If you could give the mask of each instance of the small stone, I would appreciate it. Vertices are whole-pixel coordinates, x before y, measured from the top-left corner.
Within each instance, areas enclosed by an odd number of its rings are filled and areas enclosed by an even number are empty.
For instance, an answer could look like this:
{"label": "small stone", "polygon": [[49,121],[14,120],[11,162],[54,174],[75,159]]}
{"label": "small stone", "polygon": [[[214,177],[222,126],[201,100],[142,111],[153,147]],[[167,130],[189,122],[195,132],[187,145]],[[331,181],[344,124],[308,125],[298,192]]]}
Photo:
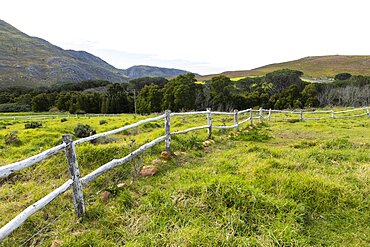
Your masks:
{"label": "small stone", "polygon": [[157,158],[157,159],[152,160],[151,164],[154,166],[157,166],[162,164],[162,161],[161,160]]}
{"label": "small stone", "polygon": [[203,142],[203,146],[205,147],[209,147],[211,144],[211,142],[207,140]]}
{"label": "small stone", "polygon": [[158,170],[155,166],[151,166],[152,165],[148,166],[143,166],[140,172],[140,176],[144,176],[142,177],[148,176],[152,176],[156,174]]}
{"label": "small stone", "polygon": [[111,194],[109,191],[104,191],[101,195],[101,199],[103,202],[107,202],[108,201]]}
{"label": "small stone", "polygon": [[170,152],[166,151],[162,151],[161,155],[160,156],[162,159],[167,160],[171,160],[171,156]]}
{"label": "small stone", "polygon": [[58,247],[62,245],[63,245],[63,241],[59,240],[53,240],[51,246],[52,247]]}
{"label": "small stone", "polygon": [[119,183],[118,185],[117,183],[117,188],[123,188],[125,185],[125,183]]}

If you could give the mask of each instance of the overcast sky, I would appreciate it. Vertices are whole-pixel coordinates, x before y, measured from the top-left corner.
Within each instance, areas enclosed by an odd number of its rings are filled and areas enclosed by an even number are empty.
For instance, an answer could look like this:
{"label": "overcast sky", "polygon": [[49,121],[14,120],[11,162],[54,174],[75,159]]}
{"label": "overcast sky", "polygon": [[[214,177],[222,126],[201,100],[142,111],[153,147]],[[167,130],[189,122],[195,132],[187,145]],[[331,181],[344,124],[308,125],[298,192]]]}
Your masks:
{"label": "overcast sky", "polygon": [[1,0],[0,9],[0,18],[31,36],[37,36],[65,49],[84,50],[98,56],[118,68],[124,69],[139,64],[183,69],[202,74],[216,73],[228,70],[250,69],[268,64],[296,59],[307,56],[326,55],[370,55],[370,1],[362,0],[226,0],[96,0]]}

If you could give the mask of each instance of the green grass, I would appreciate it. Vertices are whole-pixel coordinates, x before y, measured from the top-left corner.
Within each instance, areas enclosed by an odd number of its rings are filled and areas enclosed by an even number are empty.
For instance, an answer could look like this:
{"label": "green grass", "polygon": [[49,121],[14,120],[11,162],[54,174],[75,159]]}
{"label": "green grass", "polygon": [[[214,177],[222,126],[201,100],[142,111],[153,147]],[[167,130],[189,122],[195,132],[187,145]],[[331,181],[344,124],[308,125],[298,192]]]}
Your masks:
{"label": "green grass", "polygon": [[[352,119],[332,119],[291,123],[287,122],[269,122],[252,127],[246,124],[237,132],[233,130],[213,130],[215,143],[208,147],[203,147],[202,143],[207,137],[206,131],[202,130],[172,138],[172,151],[183,151],[179,155],[159,166],[159,173],[152,177],[132,179],[135,167],[149,164],[158,157],[164,145],[160,144],[126,165],[114,169],[83,188],[88,216],[80,221],[74,216],[71,192],[67,192],[30,218],[17,230],[2,242],[2,246],[16,246],[25,245],[50,246],[53,240],[60,240],[63,246],[297,246],[368,246],[370,242],[370,207],[369,195],[370,189],[370,140],[369,135],[370,119],[366,117]],[[39,152],[40,147],[47,148],[59,143],[62,134],[72,131],[77,123],[90,124],[98,133],[146,118],[124,115],[120,117],[71,119],[63,123],[56,120],[45,120],[41,129],[24,130],[24,122],[17,121],[0,131],[1,165],[6,164]],[[61,153],[36,166],[21,171],[0,182],[0,226],[4,224],[29,205],[63,183],[68,177],[64,155]],[[159,121],[134,130],[111,136],[114,140],[102,140],[97,144],[86,143],[76,148],[81,174],[85,175],[111,159],[121,157],[145,142],[163,134],[163,122]],[[173,131],[207,123],[203,117],[173,117],[171,121]],[[23,144],[19,146],[5,146],[2,136],[16,130]],[[217,117],[213,123],[218,125],[233,123],[231,118]],[[104,189],[113,192],[108,202],[103,202],[100,197]],[[100,119],[106,119],[109,124],[99,125]],[[115,186],[120,182],[126,183],[122,189]]]}

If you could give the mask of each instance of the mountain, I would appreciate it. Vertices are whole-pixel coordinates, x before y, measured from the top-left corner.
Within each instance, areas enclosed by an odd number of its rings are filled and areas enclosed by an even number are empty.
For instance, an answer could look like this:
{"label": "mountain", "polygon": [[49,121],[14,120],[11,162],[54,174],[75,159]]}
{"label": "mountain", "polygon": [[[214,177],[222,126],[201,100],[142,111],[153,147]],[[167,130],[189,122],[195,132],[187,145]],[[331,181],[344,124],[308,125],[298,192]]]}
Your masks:
{"label": "mountain", "polygon": [[131,79],[133,79],[143,77],[159,77],[172,78],[182,74],[190,73],[187,71],[177,69],[173,69],[156,67],[143,65],[139,65],[137,66],[133,66],[125,70],[121,71]]}
{"label": "mountain", "polygon": [[15,28],[4,21],[0,20],[0,87],[19,86],[44,86],[60,82],[78,82],[86,80],[105,80],[113,82],[127,82],[131,79],[147,76],[159,76],[169,78],[175,77],[180,74],[188,73],[187,71],[146,66],[134,66],[126,70],[118,69],[104,61],[98,57],[84,51],[65,50],[42,39],[35,37],[31,37]]}
{"label": "mountain", "polygon": [[[232,71],[227,71],[220,74],[222,74],[232,78],[238,77],[251,76],[255,76],[264,75],[267,73],[277,70],[286,68],[290,69],[299,70],[304,72],[304,77],[316,78],[325,77],[334,77],[336,74],[346,72],[350,73],[354,75],[370,75],[370,56],[356,56],[334,55],[329,56],[313,56],[307,57],[292,61],[280,63],[272,64],[250,70]],[[206,80],[211,78],[216,75],[208,75],[197,78],[201,80]]]}
{"label": "mountain", "polygon": [[62,81],[77,82],[85,80],[105,80],[119,82],[125,82],[129,80],[122,72],[99,58],[89,53],[82,51],[64,50],[42,39],[28,36],[0,19],[0,86],[29,85],[27,86],[44,85]]}

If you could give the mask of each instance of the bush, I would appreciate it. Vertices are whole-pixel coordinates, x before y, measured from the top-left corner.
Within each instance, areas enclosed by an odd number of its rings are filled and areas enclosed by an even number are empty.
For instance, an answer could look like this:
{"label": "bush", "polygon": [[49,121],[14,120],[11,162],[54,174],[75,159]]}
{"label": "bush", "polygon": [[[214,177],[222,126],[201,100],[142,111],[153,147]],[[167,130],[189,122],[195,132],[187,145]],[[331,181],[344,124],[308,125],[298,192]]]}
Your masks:
{"label": "bush", "polygon": [[62,118],[61,121],[62,122],[66,122],[68,120],[66,118]]}
{"label": "bush", "polygon": [[92,129],[89,125],[78,124],[75,128],[75,130],[74,128],[75,136],[81,138],[90,136],[96,134],[96,130]]}
{"label": "bush", "polygon": [[16,132],[12,132],[10,133],[6,135],[5,134],[4,141],[6,145],[19,145],[21,144],[21,140],[20,142],[18,135],[17,136]]}
{"label": "bush", "polygon": [[38,122],[32,122],[30,123],[26,123],[25,125],[25,129],[33,129],[37,128],[42,127],[42,123]]}
{"label": "bush", "polygon": [[4,104],[0,104],[0,112],[27,112],[31,111],[31,107],[29,105],[25,105],[17,103],[6,103]]}
{"label": "bush", "polygon": [[101,125],[109,123],[106,121],[108,120],[100,120],[99,123]]}

